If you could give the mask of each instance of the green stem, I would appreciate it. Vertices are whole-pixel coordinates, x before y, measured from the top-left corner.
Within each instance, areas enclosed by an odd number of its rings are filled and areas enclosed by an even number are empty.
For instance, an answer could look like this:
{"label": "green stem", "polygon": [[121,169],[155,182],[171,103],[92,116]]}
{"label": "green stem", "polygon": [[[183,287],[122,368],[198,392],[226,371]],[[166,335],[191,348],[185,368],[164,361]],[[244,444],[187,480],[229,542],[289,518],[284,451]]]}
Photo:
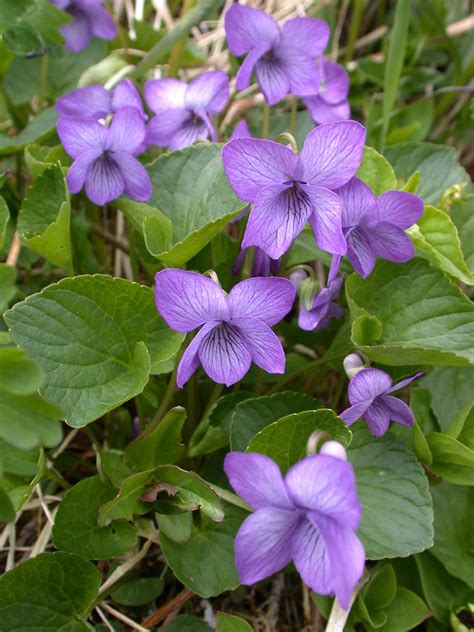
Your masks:
{"label": "green stem", "polygon": [[223,4],[223,0],[198,0],[197,5],[193,8],[162,38],[155,45],[145,56],[130,75],[136,78],[141,76],[147,71],[162,61],[177,42],[188,34],[193,27],[198,25],[211,14],[219,10],[220,6]]}
{"label": "green stem", "polygon": [[336,412],[346,380],[346,376],[345,376],[344,372],[341,372],[338,379],[331,402],[331,408]]}
{"label": "green stem", "polygon": [[177,372],[179,361],[179,359],[177,359],[175,366],[168,382],[167,388],[164,395],[159,407],[149,427],[153,428],[157,426],[167,411],[175,393],[177,388],[176,381]]}
{"label": "green stem", "polygon": [[351,19],[350,24],[350,28],[345,56],[346,61],[351,61],[354,50],[355,43],[359,32],[363,14],[364,4],[363,0],[354,0],[354,5]]}
{"label": "green stem", "polygon": [[298,98],[294,96],[291,100],[291,108],[290,115],[289,130],[291,135],[295,137],[296,129],[296,123],[298,107]]}
{"label": "green stem", "polygon": [[269,137],[270,129],[270,110],[269,106],[265,103],[263,106],[263,115],[262,134],[262,138],[267,138]]}
{"label": "green stem", "polygon": [[238,496],[233,493],[218,486],[210,483],[208,484],[211,488],[221,499],[233,505],[246,510],[250,512],[254,510],[244,501]]}
{"label": "green stem", "polygon": [[286,375],[281,379],[271,388],[267,391],[266,395],[271,395],[279,390],[289,382],[296,378],[301,376],[310,371],[314,368],[329,362],[333,360],[338,359],[344,356],[344,354],[340,354],[335,356],[324,356],[313,361],[309,363],[304,367],[301,368]]}
{"label": "green stem", "polygon": [[40,73],[39,99],[40,103],[44,101],[46,94],[46,89],[48,69],[49,59],[48,55],[42,55],[44,56],[41,58]]}
{"label": "green stem", "polygon": [[[184,36],[176,42],[171,51],[169,58],[169,71],[168,76],[173,77],[178,77],[182,56],[186,47],[187,37]],[[195,5],[195,0],[184,0],[180,18],[183,19]]]}
{"label": "green stem", "polygon": [[215,383],[210,396],[207,404],[202,416],[204,418],[209,411],[220,396],[225,386],[222,384]]}

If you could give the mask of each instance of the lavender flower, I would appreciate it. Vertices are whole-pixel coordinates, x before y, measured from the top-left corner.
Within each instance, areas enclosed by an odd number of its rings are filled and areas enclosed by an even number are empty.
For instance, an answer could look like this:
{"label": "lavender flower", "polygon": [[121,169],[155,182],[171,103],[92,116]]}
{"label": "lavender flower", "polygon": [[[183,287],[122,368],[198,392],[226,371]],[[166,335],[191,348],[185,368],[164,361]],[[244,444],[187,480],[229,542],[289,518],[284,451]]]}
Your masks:
{"label": "lavender flower", "polygon": [[319,594],[335,595],[343,608],[349,609],[351,594],[363,572],[365,557],[363,546],[355,533],[359,525],[362,509],[357,497],[355,477],[352,466],[344,460],[322,453],[305,458],[290,468],[283,479],[276,462],[261,454],[232,452],[225,457],[224,470],[233,488],[255,511],[242,524],[235,540],[235,561],[241,583],[251,585],[279,571],[293,561],[305,584]]}
{"label": "lavender flower", "polygon": [[319,86],[319,70],[314,60],[322,54],[328,43],[330,32],[328,24],[322,20],[310,18],[295,18],[287,21],[281,29],[271,16],[260,10],[239,4],[233,4],[225,15],[225,27],[229,50],[236,56],[247,55],[237,74],[236,81],[236,89],[243,90],[249,86],[254,69],[261,89],[268,104],[274,105],[290,93],[300,96],[316,94]]}
{"label": "lavender flower", "polygon": [[[275,276],[278,274],[280,266],[280,261],[271,259],[266,253],[256,246],[254,249],[251,273],[251,277],[262,277]],[[244,264],[247,251],[247,249],[241,249],[234,262],[232,269],[233,276],[237,276]]]}
{"label": "lavender flower", "polygon": [[132,80],[125,78],[111,91],[107,90],[103,86],[98,84],[77,88],[68,93],[57,100],[55,106],[56,110],[61,117],[77,117],[88,118],[97,120],[106,118],[120,109],[127,106],[134,107],[139,111],[145,121],[147,117],[144,111],[142,101],[139,93]]}
{"label": "lavender flower", "polygon": [[182,81],[170,78],[151,80],[145,84],[145,98],[150,108],[157,116],[153,117],[147,127],[147,142],[162,147],[168,147],[175,150],[184,148],[192,144],[196,141],[211,138],[212,142],[216,142],[216,130],[210,118],[223,110],[229,99],[229,79],[223,71],[210,71],[199,75],[188,84]]}
{"label": "lavender flower", "polygon": [[372,271],[377,257],[394,262],[406,262],[414,256],[414,249],[410,239],[403,230],[416,222],[423,215],[424,206],[422,200],[416,195],[402,191],[388,191],[376,198],[368,186],[357,178],[355,178],[336,191],[343,203],[342,224],[347,243],[347,255],[355,270],[365,279]]}
{"label": "lavender flower", "polygon": [[331,318],[341,319],[344,313],[341,306],[335,302],[339,296],[342,284],[342,277],[337,276],[340,263],[340,257],[334,257],[330,269],[327,282],[327,287],[322,288],[319,292],[314,295],[308,308],[305,299],[301,301],[298,324],[301,329],[306,330],[324,329],[329,326]]}
{"label": "lavender flower", "polygon": [[115,38],[117,34],[117,29],[114,22],[108,12],[101,6],[105,0],[49,0],[55,5],[66,12],[73,20],[61,28],[60,32],[66,40],[65,47],[73,52],[79,52],[86,48],[93,36],[95,36],[101,39],[110,40]]}
{"label": "lavender flower", "polygon": [[423,376],[425,372],[419,372],[393,385],[390,375],[382,370],[374,368],[365,368],[357,371],[349,381],[348,394],[351,406],[339,415],[349,426],[363,416],[373,436],[382,436],[388,429],[391,420],[403,425],[414,425],[414,416],[408,405],[390,394],[405,387],[415,380]]}
{"label": "lavender flower", "polygon": [[312,227],[318,244],[323,249],[335,254],[346,254],[347,246],[342,230],[342,204],[340,198],[331,190],[343,186],[356,172],[361,162],[366,130],[357,122],[348,121],[318,126],[307,135],[300,157],[289,148],[269,140],[238,138],[227,143],[223,149],[224,168],[231,186],[240,198],[255,205],[251,211],[242,244],[243,248],[258,246],[272,258],[277,259],[289,249],[294,239],[303,229],[308,219]]}
{"label": "lavender flower", "polygon": [[269,373],[284,373],[285,355],[279,339],[270,328],[281,320],[291,309],[295,296],[295,290],[286,278],[251,278],[237,284],[228,295],[213,280],[198,273],[174,269],[166,269],[156,274],[155,298],[158,311],[172,329],[181,332],[189,332],[199,327],[200,329],[187,348],[178,367],[177,385],[181,389],[200,364],[213,381],[230,386],[240,380],[248,371],[252,361]]}
{"label": "lavender flower", "polygon": [[311,117],[316,123],[321,124],[334,122],[342,120],[346,120],[350,118],[350,108],[348,100],[349,86],[349,78],[347,73],[343,67],[329,60],[322,59],[320,68],[321,78],[318,94],[307,97],[303,99]]}
{"label": "lavender flower", "polygon": [[135,157],[145,137],[145,126],[142,116],[136,108],[126,107],[120,109],[113,117],[110,128],[94,120],[75,117],[61,118],[57,124],[57,131],[65,150],[75,160],[67,173],[67,182],[71,193],[78,193],[84,185],[88,198],[97,204],[102,205],[115,199],[124,193],[138,201],[146,201],[151,197],[152,187],[147,171]]}
{"label": "lavender flower", "polygon": [[233,140],[237,138],[251,138],[253,137],[250,131],[247,121],[242,119],[236,126],[233,131],[229,140]]}

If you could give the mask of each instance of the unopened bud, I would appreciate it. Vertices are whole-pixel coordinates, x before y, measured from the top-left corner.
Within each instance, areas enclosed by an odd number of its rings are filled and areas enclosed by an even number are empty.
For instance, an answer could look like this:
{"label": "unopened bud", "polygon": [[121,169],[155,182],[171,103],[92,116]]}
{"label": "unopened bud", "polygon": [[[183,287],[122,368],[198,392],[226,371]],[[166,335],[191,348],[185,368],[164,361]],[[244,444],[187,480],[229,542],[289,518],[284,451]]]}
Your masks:
{"label": "unopened bud", "polygon": [[296,269],[290,273],[289,278],[290,281],[297,291],[302,282],[306,279],[308,275],[306,271],[303,269]]}
{"label": "unopened bud", "polygon": [[334,457],[347,462],[347,456],[345,448],[339,442],[330,440],[324,443],[319,452],[321,454]]}
{"label": "unopened bud", "polygon": [[343,364],[346,375],[351,379],[360,369],[364,368],[364,363],[362,359],[359,355],[355,353],[351,353],[344,359]]}

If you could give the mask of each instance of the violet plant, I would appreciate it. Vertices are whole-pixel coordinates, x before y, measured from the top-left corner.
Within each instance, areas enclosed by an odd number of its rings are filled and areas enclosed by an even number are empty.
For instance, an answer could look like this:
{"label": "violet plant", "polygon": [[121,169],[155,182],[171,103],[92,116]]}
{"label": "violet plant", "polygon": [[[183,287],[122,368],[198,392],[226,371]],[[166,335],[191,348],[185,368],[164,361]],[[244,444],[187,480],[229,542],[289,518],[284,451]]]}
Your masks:
{"label": "violet plant", "polygon": [[465,11],[437,1],[428,12],[414,11],[407,0],[377,8],[374,3],[275,4],[269,13],[256,3],[224,5],[213,0],[171,4],[137,0],[31,0],[0,9],[0,89],[2,114],[0,192],[0,486],[1,630],[144,630],[242,632],[277,631],[462,631],[471,625],[474,583],[469,539],[471,523],[474,332],[472,231],[473,189],[465,168],[473,170],[469,146],[469,19]]}

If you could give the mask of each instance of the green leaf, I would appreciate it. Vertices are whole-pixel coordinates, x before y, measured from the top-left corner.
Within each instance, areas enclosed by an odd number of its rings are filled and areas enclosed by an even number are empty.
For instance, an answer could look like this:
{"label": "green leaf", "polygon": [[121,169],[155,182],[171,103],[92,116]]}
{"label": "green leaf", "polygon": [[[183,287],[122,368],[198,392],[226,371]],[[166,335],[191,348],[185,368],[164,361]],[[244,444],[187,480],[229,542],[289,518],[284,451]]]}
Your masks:
{"label": "green leaf", "polygon": [[174,542],[181,543],[188,541],[192,534],[193,516],[192,512],[187,511],[183,513],[174,515],[156,514],[156,518],[159,529],[165,536]]}
{"label": "green leaf", "polygon": [[252,632],[253,628],[244,620],[239,617],[221,612],[217,612],[217,625],[216,632]]}
{"label": "green leaf", "polygon": [[13,521],[15,518],[15,511],[11,501],[7,492],[0,486],[0,523],[7,523]]}
{"label": "green leaf", "polygon": [[380,146],[384,146],[392,112],[397,93],[405,56],[410,15],[410,4],[409,0],[399,0],[396,5],[395,10],[393,27],[390,33],[388,49],[385,62],[382,123],[382,128]]}
{"label": "green leaf", "polygon": [[397,189],[397,184],[396,177],[392,167],[385,157],[371,147],[365,145],[362,161],[356,175],[368,185],[373,191],[376,196],[388,190]]}
{"label": "green leaf", "polygon": [[457,422],[472,403],[473,399],[472,386],[474,382],[474,368],[466,367],[436,367],[423,381],[423,385],[430,389],[432,401],[432,407],[442,431],[456,438],[462,429]]}
{"label": "green leaf", "polygon": [[29,629],[44,632],[55,632],[62,630],[69,632],[86,632],[91,629],[84,619],[91,608],[97,596],[100,584],[100,576],[94,565],[80,556],[62,552],[41,554],[20,564],[12,570],[0,577],[0,615],[2,623],[2,632],[11,632]]}
{"label": "green leaf", "polygon": [[364,280],[354,273],[346,282],[346,292],[352,319],[352,339],[372,360],[391,365],[429,364],[452,365],[465,365],[474,362],[474,348],[471,341],[474,334],[474,305],[463,293],[440,272],[423,260],[415,259],[405,264],[394,264],[387,262],[379,262],[368,279]]}
{"label": "green leaf", "polygon": [[272,458],[284,472],[292,465],[306,456],[307,442],[313,432],[318,431],[327,432],[332,438],[345,446],[349,445],[351,438],[351,432],[332,410],[326,409],[305,411],[288,415],[265,427],[252,438],[246,450],[248,452],[258,452]]}
{"label": "green leaf", "polygon": [[374,611],[388,607],[393,601],[396,595],[397,587],[397,581],[395,572],[390,564],[385,564],[373,574],[368,585],[363,590],[361,594],[363,598],[365,606],[370,613]]}
{"label": "green leaf", "polygon": [[130,467],[136,471],[141,471],[152,468],[159,465],[172,464],[178,461],[184,453],[184,447],[181,441],[181,432],[186,416],[186,412],[184,408],[176,407],[169,412],[151,432],[146,430],[135,439],[125,450],[125,461]]}
{"label": "green leaf", "polygon": [[[77,87],[78,81],[83,71],[100,60],[104,55],[107,43],[97,38],[93,38],[87,47],[79,53],[69,51],[63,46],[55,48],[48,53],[48,61],[46,77],[44,84],[44,94],[53,101],[63,94]],[[15,106],[27,104],[41,92],[41,74],[42,58],[33,58],[15,57],[12,62],[4,78],[3,87],[9,99]]]}
{"label": "green leaf", "polygon": [[427,439],[433,457],[433,461],[430,467],[433,472],[447,481],[460,485],[474,485],[474,451],[450,436],[441,433],[433,432],[428,435]]}
{"label": "green leaf", "polygon": [[452,147],[419,142],[409,142],[387,147],[384,151],[386,157],[392,165],[397,175],[407,180],[416,172],[420,172],[420,183],[417,193],[427,204],[437,205],[443,196],[444,190],[453,185],[460,185],[470,182],[470,178],[459,162],[456,150]]}
{"label": "green leaf", "polygon": [[35,393],[40,387],[44,379],[44,375],[41,369],[30,359],[25,351],[21,349],[8,347],[0,349],[0,371],[2,378],[1,389],[17,395],[25,395]]}
{"label": "green leaf", "polygon": [[60,27],[72,20],[68,15],[46,0],[15,0],[15,3],[5,3],[0,6],[0,29],[4,31],[3,36],[5,42],[16,55],[27,56],[36,53],[44,52],[47,47],[53,44],[61,44],[64,40],[59,31]]}
{"label": "green leaf", "polygon": [[98,512],[101,506],[115,496],[115,490],[111,484],[102,481],[97,475],[82,480],[69,490],[59,506],[52,532],[53,545],[58,549],[77,554],[91,560],[100,560],[120,556],[134,547],[137,541],[136,531],[130,524],[124,521],[115,521],[107,527],[100,527],[97,523]]}
{"label": "green leaf", "polygon": [[58,444],[62,437],[62,429],[59,421],[62,417],[62,412],[59,407],[37,395],[18,395],[3,391],[0,387],[0,437],[19,449],[28,450],[39,446],[52,447]]}
{"label": "green leaf", "polygon": [[474,506],[474,489],[470,487],[462,487],[444,482],[432,488],[432,492],[434,511],[434,526],[435,532],[434,545],[430,552],[444,565],[449,573],[462,580],[472,588],[474,588],[474,551],[473,542]]}
{"label": "green leaf", "polygon": [[464,195],[461,199],[455,199],[452,204],[450,216],[457,228],[466,262],[471,272],[474,273],[474,214],[472,211],[474,204],[474,194]]}
{"label": "green leaf", "polygon": [[162,551],[168,564],[179,581],[195,593],[203,597],[211,597],[216,596],[227,590],[232,590],[240,585],[234,563],[234,539],[242,521],[248,514],[244,510],[226,504],[224,521],[218,523],[205,516],[193,526],[192,536],[187,542],[180,544],[174,542],[161,533],[159,537]]}
{"label": "green leaf", "polygon": [[316,410],[323,406],[314,398],[305,394],[288,391],[270,396],[264,396],[247,400],[237,405],[233,414],[230,429],[230,443],[233,451],[245,451],[252,437],[266,426],[289,414],[309,410]]}
{"label": "green leaf", "polygon": [[433,264],[459,281],[473,286],[474,278],[466,263],[461,249],[461,245],[456,227],[447,213],[432,206],[426,206],[423,215],[419,221],[407,231],[415,246],[428,255]]}
{"label": "green leaf", "polygon": [[0,263],[0,312],[3,312],[15,295],[17,291],[15,284],[16,278],[16,271],[14,267],[6,264]]}
{"label": "green leaf", "polygon": [[123,198],[120,198],[116,203],[117,207],[121,210],[130,222],[142,236],[149,251],[153,256],[157,256],[168,248],[172,238],[173,230],[171,220],[157,208],[146,204]]}
{"label": "green leaf", "polygon": [[215,403],[196,429],[191,439],[189,449],[189,455],[193,457],[210,453],[228,445],[230,428],[233,413],[237,404],[250,398],[254,398],[254,393],[250,391],[239,390],[239,391],[222,396]]}
{"label": "green leaf", "polygon": [[156,599],[162,592],[164,588],[164,581],[159,577],[136,577],[121,585],[111,593],[113,600],[119,604],[127,606],[140,606],[145,605]]}
{"label": "green leaf", "polygon": [[158,485],[164,483],[176,488],[176,492],[172,494],[172,503],[184,511],[192,511],[199,509],[205,515],[214,521],[223,521],[224,515],[221,501],[216,494],[203,479],[194,472],[185,471],[178,467],[173,465],[161,465],[155,469],[154,478]]}
{"label": "green leaf", "polygon": [[364,545],[368,559],[404,557],[424,550],[432,545],[433,537],[433,515],[427,477],[412,451],[396,441],[390,432],[375,440],[368,430],[354,426],[352,441],[348,449],[348,459],[352,463],[356,477],[358,495],[363,508],[362,519],[358,533]]}
{"label": "green leaf", "polygon": [[72,251],[70,232],[70,199],[68,190],[61,166],[58,162],[47,169],[35,179],[33,184],[28,190],[22,204],[18,218],[18,230],[22,243],[54,265],[62,268],[69,274],[73,274]]}
{"label": "green leaf", "polygon": [[184,264],[196,254],[234,217],[243,209],[244,203],[235,196],[224,173],[221,156],[221,145],[201,143],[183,150],[164,154],[147,167],[153,187],[153,195],[148,205],[157,208],[168,217],[172,225],[172,239],[165,251],[153,254],[170,266],[178,266]]}
{"label": "green leaf", "polygon": [[463,582],[449,574],[441,563],[429,552],[422,553],[424,554],[414,556],[418,568],[423,589],[423,593],[429,606],[437,620],[446,625],[450,623],[450,613],[460,606],[466,604],[474,598],[474,592]]}
{"label": "green leaf", "polygon": [[385,611],[387,618],[387,623],[378,628],[379,632],[405,632],[414,628],[431,615],[431,613],[424,602],[413,592],[403,587],[398,587],[395,598],[391,604]]}
{"label": "green leaf", "polygon": [[27,298],[4,315],[15,342],[25,348],[45,372],[46,380],[41,392],[49,399],[61,404],[67,423],[76,427],[84,426],[142,391],[154,366],[174,355],[182,342],[184,336],[171,331],[157,313],[152,290],[135,283],[102,275],[86,275],[60,281]]}
{"label": "green leaf", "polygon": [[9,220],[10,216],[8,207],[4,199],[0,195],[0,249],[3,248],[5,242],[7,227]]}
{"label": "green leaf", "polygon": [[24,147],[30,143],[43,140],[54,132],[57,118],[57,115],[54,107],[49,107],[34,116],[26,126],[17,136],[13,138],[3,133],[0,133],[0,155],[6,155],[16,153],[23,150]]}
{"label": "green leaf", "polygon": [[201,619],[192,615],[179,615],[175,620],[171,622],[167,629],[167,632],[212,632],[212,629]]}
{"label": "green leaf", "polygon": [[107,477],[114,487],[118,488],[122,482],[123,479],[133,474],[133,470],[124,463],[124,453],[119,450],[106,450],[97,453],[97,464],[99,472],[103,474],[103,476]]}
{"label": "green leaf", "polygon": [[100,526],[105,526],[110,524],[112,520],[121,519],[132,521],[135,514],[141,515],[150,511],[152,504],[141,499],[147,485],[152,481],[153,475],[153,469],[131,475],[123,480],[120,487],[119,493],[100,507],[97,521]]}
{"label": "green leaf", "polygon": [[27,451],[16,448],[0,438],[0,472],[25,477],[34,477],[38,471],[38,466],[39,450],[34,450]]}
{"label": "green leaf", "polygon": [[430,98],[426,95],[403,107],[391,116],[390,125],[390,131],[387,137],[387,145],[410,141],[422,141],[427,137],[432,126],[435,112],[434,105],[434,98]]}

